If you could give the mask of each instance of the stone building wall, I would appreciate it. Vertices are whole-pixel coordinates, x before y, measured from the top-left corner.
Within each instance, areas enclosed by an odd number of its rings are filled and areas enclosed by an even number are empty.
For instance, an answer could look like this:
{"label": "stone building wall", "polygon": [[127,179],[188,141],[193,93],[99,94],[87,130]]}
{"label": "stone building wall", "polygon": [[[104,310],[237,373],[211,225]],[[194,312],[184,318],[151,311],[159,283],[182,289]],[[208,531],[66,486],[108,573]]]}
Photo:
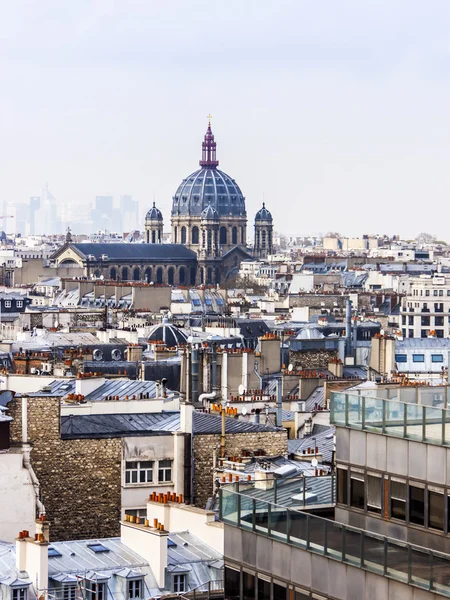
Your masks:
{"label": "stone building wall", "polygon": [[[28,439],[32,447],[30,459],[34,470],[39,480],[42,498],[51,526],[51,540],[87,539],[95,537],[107,537],[120,535],[119,523],[121,500],[121,466],[122,442],[121,438],[98,439],[60,440],[60,398],[50,397],[28,398]],[[20,443],[22,437],[21,398],[16,398],[8,405],[9,413],[14,419],[11,425],[11,443]]]}
{"label": "stone building wall", "polygon": [[293,364],[295,369],[327,369],[330,360],[338,357],[338,354],[336,350],[330,350],[320,349],[322,350],[289,351],[289,362]]}
{"label": "stone building wall", "polygon": [[[220,457],[220,445],[221,437],[218,433],[208,435],[197,435],[193,436],[194,482],[194,502],[197,507],[204,508],[208,499],[212,496],[214,490],[213,477],[213,460],[214,450],[216,450],[216,455]],[[230,434],[226,435],[226,441],[225,450],[226,456],[241,456],[243,450],[249,450],[251,455],[255,450],[264,449],[267,456],[277,456],[286,454],[288,435],[286,430],[280,431]]]}

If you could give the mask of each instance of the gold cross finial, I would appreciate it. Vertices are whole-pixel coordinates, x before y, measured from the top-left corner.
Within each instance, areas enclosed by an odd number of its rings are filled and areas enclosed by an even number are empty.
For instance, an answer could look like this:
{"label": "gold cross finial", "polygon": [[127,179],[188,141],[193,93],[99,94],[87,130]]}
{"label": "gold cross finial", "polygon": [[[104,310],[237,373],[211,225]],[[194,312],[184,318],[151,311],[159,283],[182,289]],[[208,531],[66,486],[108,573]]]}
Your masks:
{"label": "gold cross finial", "polygon": [[212,117],[211,113],[210,115],[209,113],[207,117],[209,122],[211,121]]}

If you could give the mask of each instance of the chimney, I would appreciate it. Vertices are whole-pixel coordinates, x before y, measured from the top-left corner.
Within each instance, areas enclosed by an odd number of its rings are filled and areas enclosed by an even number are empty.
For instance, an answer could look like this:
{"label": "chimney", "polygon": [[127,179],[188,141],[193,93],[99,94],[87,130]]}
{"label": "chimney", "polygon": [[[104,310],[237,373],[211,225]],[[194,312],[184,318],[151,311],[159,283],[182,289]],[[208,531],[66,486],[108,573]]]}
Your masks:
{"label": "chimney", "polygon": [[143,349],[141,345],[136,344],[132,344],[127,347],[127,361],[130,362],[138,362],[142,361]]}
{"label": "chimney", "polygon": [[145,559],[152,567],[158,585],[161,589],[165,587],[165,573],[168,562],[168,554],[167,550],[168,538],[168,531],[127,522],[121,522],[121,542]]}
{"label": "chimney", "polygon": [[36,582],[38,596],[48,588],[48,557],[49,535],[49,524],[45,519],[44,515],[40,519],[36,520],[36,539],[31,538],[28,531],[21,531],[16,541],[16,567],[21,571],[25,571],[28,575],[32,582]]}
{"label": "chimney", "polygon": [[193,432],[193,416],[194,408],[193,404],[185,401],[180,401],[180,432],[192,434]]}
{"label": "chimney", "polygon": [[75,393],[79,395],[86,396],[101,386],[106,380],[102,377],[94,377],[80,378],[82,377],[75,379]]}

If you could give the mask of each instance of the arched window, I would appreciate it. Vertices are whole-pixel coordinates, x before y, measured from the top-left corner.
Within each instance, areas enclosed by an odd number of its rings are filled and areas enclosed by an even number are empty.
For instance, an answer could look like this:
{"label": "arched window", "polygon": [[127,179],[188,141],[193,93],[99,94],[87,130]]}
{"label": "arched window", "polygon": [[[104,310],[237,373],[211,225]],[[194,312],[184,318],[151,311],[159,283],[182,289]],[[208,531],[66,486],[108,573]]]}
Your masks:
{"label": "arched window", "polygon": [[156,273],[156,283],[161,284],[163,283],[163,271],[162,267],[158,267]]}
{"label": "arched window", "polygon": [[184,225],[181,229],[181,242],[182,244],[186,244],[186,228]]}
{"label": "arched window", "polygon": [[235,245],[238,243],[238,236],[237,227],[233,227],[232,230],[232,244]]}
{"label": "arched window", "polygon": [[200,270],[200,283],[201,285],[204,284],[204,270],[202,267]]}
{"label": "arched window", "polygon": [[117,271],[113,266],[110,271],[110,279],[112,280],[116,280],[117,278]]}
{"label": "arched window", "polygon": [[150,283],[152,279],[152,270],[151,268],[147,268],[145,271],[144,276],[144,280],[145,278],[146,283]]}
{"label": "arched window", "polygon": [[170,267],[168,270],[168,284],[170,285],[174,285],[174,275],[175,271],[173,267]]}
{"label": "arched window", "polygon": [[185,285],[186,283],[186,269],[183,267],[181,267],[179,271],[179,279],[180,285]]}
{"label": "arched window", "polygon": [[245,230],[243,226],[241,229],[241,244],[244,245],[246,244],[245,235]]}
{"label": "arched window", "polygon": [[212,271],[213,271],[211,267],[210,266],[207,270],[207,282],[208,284],[212,284]]}
{"label": "arched window", "polygon": [[150,243],[150,232],[148,229],[146,232],[146,242],[149,243]]}
{"label": "arched window", "polygon": [[196,280],[197,270],[195,267],[191,267],[190,272],[190,285],[195,286],[196,284]]}
{"label": "arched window", "polygon": [[178,243],[178,227],[175,227],[174,230],[174,242],[175,244]]}
{"label": "arched window", "polygon": [[220,283],[220,269],[218,268],[216,268],[216,279],[215,283],[218,284]]}
{"label": "arched window", "polygon": [[140,276],[140,269],[136,267],[133,272],[133,280],[136,281],[140,281],[141,277]]}
{"label": "arched window", "polygon": [[95,278],[100,278],[101,274],[100,270],[96,269],[98,270],[95,270],[94,275]]}
{"label": "arched window", "polygon": [[152,243],[156,243],[156,233],[154,229],[152,232]]}
{"label": "arched window", "polygon": [[266,247],[266,232],[264,229],[262,232],[261,238],[262,238],[261,242],[261,246],[264,250]]}
{"label": "arched window", "polygon": [[192,244],[198,244],[199,242],[199,228],[196,226],[195,225],[192,229]]}
{"label": "arched window", "polygon": [[121,276],[122,281],[128,281],[128,269],[127,267],[123,267],[122,272],[122,278]]}
{"label": "arched window", "polygon": [[222,245],[226,245],[227,243],[227,230],[223,225],[220,229],[219,238],[219,243]]}

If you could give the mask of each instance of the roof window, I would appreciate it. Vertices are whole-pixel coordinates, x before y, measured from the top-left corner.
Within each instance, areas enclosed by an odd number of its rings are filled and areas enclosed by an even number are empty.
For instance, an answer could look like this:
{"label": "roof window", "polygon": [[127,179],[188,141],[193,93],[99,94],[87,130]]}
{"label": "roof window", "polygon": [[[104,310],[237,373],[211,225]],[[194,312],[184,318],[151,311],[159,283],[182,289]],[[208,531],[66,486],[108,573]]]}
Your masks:
{"label": "roof window", "polygon": [[100,543],[93,543],[87,545],[89,549],[91,549],[93,552],[98,553],[109,552],[109,549],[102,544]]}

